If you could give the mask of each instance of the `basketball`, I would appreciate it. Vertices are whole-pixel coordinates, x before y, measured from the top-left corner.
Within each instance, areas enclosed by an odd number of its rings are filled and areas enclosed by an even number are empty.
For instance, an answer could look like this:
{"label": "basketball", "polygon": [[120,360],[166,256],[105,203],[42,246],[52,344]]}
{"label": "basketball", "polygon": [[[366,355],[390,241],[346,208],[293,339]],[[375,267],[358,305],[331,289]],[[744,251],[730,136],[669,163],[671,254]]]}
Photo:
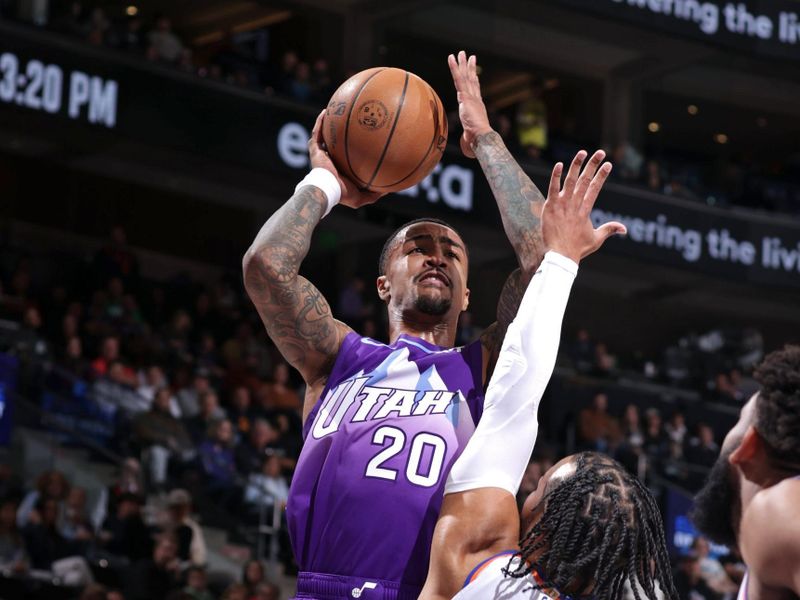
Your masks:
{"label": "basketball", "polygon": [[437,94],[424,80],[410,72],[396,68],[378,67],[365,70],[349,78],[334,93],[326,109],[323,134],[328,151],[339,172],[350,179],[362,189],[378,192],[393,192],[402,190],[417,184],[429,174],[440,160],[447,142],[448,125],[442,104]]}

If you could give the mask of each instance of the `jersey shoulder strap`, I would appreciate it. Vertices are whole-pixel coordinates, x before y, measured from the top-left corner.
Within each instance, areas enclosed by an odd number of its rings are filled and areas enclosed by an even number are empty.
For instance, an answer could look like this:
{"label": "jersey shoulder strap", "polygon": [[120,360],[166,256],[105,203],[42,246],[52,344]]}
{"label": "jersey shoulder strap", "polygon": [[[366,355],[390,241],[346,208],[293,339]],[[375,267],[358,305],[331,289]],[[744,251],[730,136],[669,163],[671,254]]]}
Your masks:
{"label": "jersey shoulder strap", "polygon": [[489,566],[494,561],[502,557],[512,555],[518,552],[515,550],[506,550],[487,558],[482,561],[468,574],[462,587],[465,587],[477,578],[485,568]]}

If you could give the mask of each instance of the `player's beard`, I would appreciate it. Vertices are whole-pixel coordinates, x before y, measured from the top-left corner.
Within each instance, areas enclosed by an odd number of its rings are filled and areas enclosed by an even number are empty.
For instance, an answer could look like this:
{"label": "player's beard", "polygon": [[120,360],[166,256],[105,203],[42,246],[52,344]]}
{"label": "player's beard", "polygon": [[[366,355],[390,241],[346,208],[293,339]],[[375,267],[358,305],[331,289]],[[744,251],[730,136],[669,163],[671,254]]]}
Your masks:
{"label": "player's beard", "polygon": [[735,523],[740,517],[741,509],[740,484],[729,461],[729,457],[733,449],[722,452],[710,471],[707,481],[703,487],[696,495],[694,499],[694,506],[691,517],[697,529],[714,542],[732,547],[736,545],[737,530]]}
{"label": "player's beard", "polygon": [[448,312],[452,304],[451,299],[442,297],[440,296],[434,297],[424,294],[418,294],[415,301],[416,308],[423,314],[434,316],[443,316]]}

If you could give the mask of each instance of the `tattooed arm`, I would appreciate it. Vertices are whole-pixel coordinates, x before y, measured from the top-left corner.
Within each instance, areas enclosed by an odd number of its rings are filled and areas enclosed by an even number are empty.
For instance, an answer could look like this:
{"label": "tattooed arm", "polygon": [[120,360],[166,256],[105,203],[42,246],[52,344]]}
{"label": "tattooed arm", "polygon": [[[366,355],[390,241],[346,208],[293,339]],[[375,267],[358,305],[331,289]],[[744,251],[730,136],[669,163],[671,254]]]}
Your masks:
{"label": "tattooed arm", "polygon": [[[497,358],[507,327],[515,316],[527,285],[538,267],[546,251],[541,232],[541,217],[545,198],[507,149],[500,135],[491,129],[486,109],[481,96],[475,55],[468,58],[462,50],[457,57],[449,55],[448,62],[457,92],[459,115],[464,131],[461,140],[462,151],[468,156],[477,158],[488,181],[498,206],[505,232],[515,253],[519,266],[505,282],[497,308],[496,321],[481,336],[484,358],[484,382],[488,381]],[[573,162],[582,163],[586,155],[580,152]],[[592,158],[594,169],[598,167],[603,157],[597,158]]]}
{"label": "tattooed arm", "polygon": [[[259,232],[243,259],[244,283],[249,296],[255,305],[270,336],[286,360],[300,372],[307,384],[307,398],[316,398],[322,391],[344,337],[352,330],[345,324],[334,319],[329,304],[315,286],[299,274],[299,268],[309,249],[312,234],[327,209],[326,194],[319,188],[311,184],[299,188],[286,204],[273,214]],[[335,169],[320,142],[323,112],[317,120],[309,146],[312,167],[323,167],[337,175]],[[348,182],[339,178],[342,191],[342,203],[352,207],[356,207],[376,201],[379,195],[360,193]],[[305,402],[304,419],[313,406],[313,402]]]}

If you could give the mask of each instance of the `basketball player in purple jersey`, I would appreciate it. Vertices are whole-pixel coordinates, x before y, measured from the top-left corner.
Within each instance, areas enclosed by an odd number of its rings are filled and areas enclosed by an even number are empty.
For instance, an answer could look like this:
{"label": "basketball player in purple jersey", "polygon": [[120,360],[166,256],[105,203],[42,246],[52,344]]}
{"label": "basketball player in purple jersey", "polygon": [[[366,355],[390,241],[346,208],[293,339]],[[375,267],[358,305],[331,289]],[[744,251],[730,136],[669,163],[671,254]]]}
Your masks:
{"label": "basketball player in purple jersey", "polygon": [[[246,288],[271,337],[289,363],[299,370],[307,385],[304,412],[305,441],[291,487],[286,513],[294,551],[301,570],[298,582],[298,598],[416,599],[426,578],[431,539],[441,503],[445,476],[473,432],[482,410],[484,385],[491,371],[507,327],[514,316],[526,286],[545,253],[540,231],[540,216],[544,198],[509,153],[498,134],[490,128],[477,79],[475,57],[449,58],[459,96],[459,111],[464,130],[462,147],[479,161],[488,178],[520,268],[509,277],[500,297],[496,321],[475,344],[453,349],[459,314],[468,307],[468,255],[465,243],[453,228],[435,219],[417,220],[399,229],[387,241],[380,258],[376,292],[388,307],[389,345],[361,337],[332,316],[329,305],[312,283],[298,274],[316,226],[338,201],[354,209],[377,200],[379,195],[363,193],[339,175],[321,143],[322,112],[318,118],[308,147],[313,170],[297,187],[289,201],[269,218],[242,261]],[[579,169],[587,154],[581,151],[575,159]],[[596,154],[591,161],[596,170],[603,158]]]}
{"label": "basketball player in purple jersey", "polygon": [[598,249],[612,232],[624,233],[624,226],[612,222],[594,231],[588,215],[611,168],[607,163],[596,173],[591,163],[578,178],[570,172],[560,188],[561,164],[554,169],[542,217],[543,238],[549,250],[525,293],[517,315],[509,327],[486,394],[484,412],[476,430],[448,476],[441,514],[435,530],[429,575],[420,600],[548,600],[584,596],[599,600],[618,600],[627,579],[635,580],[637,600],[656,599],[656,587],[672,592],[666,597],[675,600],[662,524],[656,503],[643,485],[612,458],[596,453],[583,453],[562,459],[542,477],[536,490],[527,500],[520,518],[514,499],[536,440],[538,406],[555,364],[562,320],[579,260]]}
{"label": "basketball player in purple jersey", "polygon": [[762,387],[741,410],[739,421],[728,433],[722,445],[720,455],[712,469],[706,484],[695,498],[693,519],[699,530],[715,542],[733,547],[738,546],[748,570],[740,588],[739,600],[795,600],[800,597],[800,346],[794,345],[769,354],[755,371],[755,377]]}

